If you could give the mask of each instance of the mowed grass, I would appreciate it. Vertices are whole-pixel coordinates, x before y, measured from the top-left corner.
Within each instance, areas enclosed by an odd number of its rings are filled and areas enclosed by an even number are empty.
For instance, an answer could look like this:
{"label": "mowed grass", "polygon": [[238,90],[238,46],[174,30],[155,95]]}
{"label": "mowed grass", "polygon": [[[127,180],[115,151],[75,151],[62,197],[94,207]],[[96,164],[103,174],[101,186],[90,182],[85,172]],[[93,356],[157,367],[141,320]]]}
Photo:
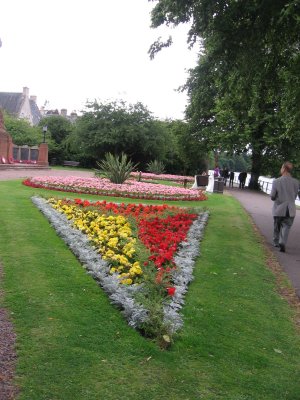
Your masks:
{"label": "mowed grass", "polygon": [[[112,306],[99,286],[86,272],[45,218],[32,204],[30,197],[35,194],[57,195],[63,197],[64,193],[24,187],[19,181],[0,181],[0,259],[4,272],[4,280],[0,283],[5,292],[4,305],[9,311],[17,334],[17,359],[16,382],[20,388],[19,400],[120,400],[168,400],[300,400],[300,339],[293,321],[294,311],[277,293],[274,275],[266,266],[266,253],[245,212],[236,200],[230,196],[212,194],[206,202],[171,203],[169,204],[206,206],[211,212],[203,240],[200,245],[201,253],[195,266],[195,278],[190,286],[183,311],[185,322],[183,330],[179,332],[170,350],[162,352],[154,342],[144,338],[127,325],[119,311]],[[103,197],[106,201],[114,200],[118,202],[124,199]],[[81,195],[92,200],[100,197]],[[66,197],[80,197],[67,192]]]}

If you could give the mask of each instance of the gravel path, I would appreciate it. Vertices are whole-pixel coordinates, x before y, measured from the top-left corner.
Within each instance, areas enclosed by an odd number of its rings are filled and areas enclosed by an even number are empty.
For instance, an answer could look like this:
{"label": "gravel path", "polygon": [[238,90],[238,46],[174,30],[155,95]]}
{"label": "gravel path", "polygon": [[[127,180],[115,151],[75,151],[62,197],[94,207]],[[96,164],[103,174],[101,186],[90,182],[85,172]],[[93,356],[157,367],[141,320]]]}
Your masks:
{"label": "gravel path", "polygon": [[61,169],[62,170],[52,169],[27,169],[0,169],[0,180],[6,180],[19,179],[37,176],[68,176],[89,177],[93,177],[95,172],[88,171]]}

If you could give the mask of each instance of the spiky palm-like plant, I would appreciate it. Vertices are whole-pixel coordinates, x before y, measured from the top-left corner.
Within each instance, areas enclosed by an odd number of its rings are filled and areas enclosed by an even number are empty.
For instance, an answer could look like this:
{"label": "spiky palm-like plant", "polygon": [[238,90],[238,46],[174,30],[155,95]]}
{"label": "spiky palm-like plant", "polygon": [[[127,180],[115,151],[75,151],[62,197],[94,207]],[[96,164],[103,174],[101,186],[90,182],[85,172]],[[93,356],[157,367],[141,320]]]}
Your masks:
{"label": "spiky palm-like plant", "polygon": [[161,174],[163,174],[165,171],[165,166],[163,162],[156,160],[152,161],[150,161],[147,165],[147,171],[158,175]]}
{"label": "spiky palm-like plant", "polygon": [[116,156],[110,153],[106,153],[102,161],[96,163],[100,169],[95,169],[95,175],[98,176],[104,177],[108,179],[113,183],[120,184],[124,183],[129,177],[131,173],[137,168],[137,164],[133,164],[131,160],[130,161],[125,153],[123,153],[119,156]]}

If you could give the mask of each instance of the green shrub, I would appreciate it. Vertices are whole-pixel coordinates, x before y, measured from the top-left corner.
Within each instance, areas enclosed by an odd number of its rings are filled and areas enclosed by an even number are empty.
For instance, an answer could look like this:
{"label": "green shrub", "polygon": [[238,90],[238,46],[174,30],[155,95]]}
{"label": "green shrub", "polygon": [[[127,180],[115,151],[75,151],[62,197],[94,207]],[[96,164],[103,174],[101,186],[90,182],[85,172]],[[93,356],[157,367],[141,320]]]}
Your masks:
{"label": "green shrub", "polygon": [[129,160],[126,154],[122,152],[121,156],[115,156],[110,153],[106,153],[104,159],[100,162],[96,162],[99,168],[95,170],[95,175],[100,177],[104,177],[110,180],[112,183],[121,184],[128,179],[131,173],[137,168],[137,164],[133,164],[131,160]]}
{"label": "green shrub", "polygon": [[163,162],[156,160],[152,161],[150,161],[147,165],[147,171],[158,175],[161,174],[163,174],[165,171],[165,166]]}

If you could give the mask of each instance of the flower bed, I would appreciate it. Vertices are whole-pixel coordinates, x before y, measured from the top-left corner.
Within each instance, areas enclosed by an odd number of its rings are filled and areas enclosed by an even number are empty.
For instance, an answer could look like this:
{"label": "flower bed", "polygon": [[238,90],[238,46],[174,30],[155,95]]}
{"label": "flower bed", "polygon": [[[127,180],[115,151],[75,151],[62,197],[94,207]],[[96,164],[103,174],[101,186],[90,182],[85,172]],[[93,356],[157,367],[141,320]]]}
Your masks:
{"label": "flower bed", "polygon": [[[169,337],[181,327],[183,322],[179,313],[188,284],[192,279],[192,271],[195,259],[199,253],[199,242],[208,217],[208,213],[196,213],[191,210],[165,206],[152,206],[116,204],[103,202],[91,203],[85,200],[48,200],[34,197],[33,201],[47,217],[58,233],[66,242],[85,267],[100,283],[109,296],[112,302],[120,307],[129,324],[143,332],[147,331],[157,338],[162,335]],[[152,328],[151,309],[154,305],[156,310],[155,320],[161,314],[161,320],[156,328]],[[158,296],[161,304],[157,304]]]}
{"label": "flower bed", "polygon": [[139,178],[149,180],[163,180],[172,181],[180,183],[184,183],[184,181],[189,182],[194,182],[195,177],[178,175],[166,174],[158,174],[142,172],[132,172],[131,175],[135,178]]}
{"label": "flower bed", "polygon": [[169,200],[174,201],[200,201],[207,200],[206,195],[200,190],[194,190],[157,184],[146,183],[134,181],[127,181],[122,184],[113,184],[108,179],[102,178],[80,178],[72,176],[68,177],[42,177],[32,177],[23,181],[23,184],[31,187],[68,192],[84,193],[88,194],[121,197],[144,199],[159,200],[165,201]]}

